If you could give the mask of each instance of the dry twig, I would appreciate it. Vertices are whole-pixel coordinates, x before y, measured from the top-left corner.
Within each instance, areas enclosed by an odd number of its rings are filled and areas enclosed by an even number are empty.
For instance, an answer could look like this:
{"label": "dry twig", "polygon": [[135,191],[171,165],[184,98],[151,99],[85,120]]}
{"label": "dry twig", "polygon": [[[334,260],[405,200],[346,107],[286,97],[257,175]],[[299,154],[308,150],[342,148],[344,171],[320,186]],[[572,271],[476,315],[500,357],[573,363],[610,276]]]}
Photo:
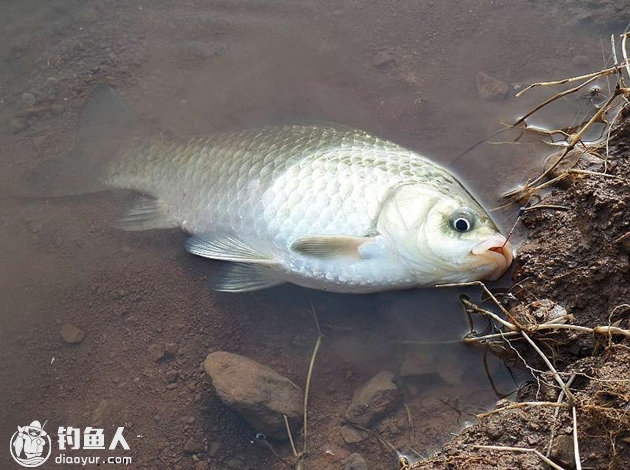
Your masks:
{"label": "dry twig", "polygon": [[532,453],[536,455],[544,462],[551,467],[556,470],[566,470],[563,468],[556,464],[537,450],[536,449],[517,447],[502,446],[480,445],[476,445],[472,447],[475,449],[482,449],[502,451],[515,452],[519,452]]}
{"label": "dry twig", "polygon": [[[555,426],[552,430],[549,441],[549,444],[546,452],[546,456],[549,456],[552,450],[553,442],[555,435],[556,429]],[[566,386],[569,387],[571,386],[577,375],[573,374],[566,382]],[[564,399],[564,391],[561,390],[556,403],[561,403]],[[556,421],[559,414],[560,408],[556,408],[554,412],[554,416],[553,421]]]}
{"label": "dry twig", "polygon": [[569,405],[566,403],[552,402],[546,402],[539,401],[535,402],[519,402],[515,403],[499,408],[493,410],[485,413],[477,414],[477,418],[484,418],[504,411],[529,407],[535,407],[539,406],[546,407],[565,408],[569,408]]}
{"label": "dry twig", "polygon": [[[585,149],[589,146],[583,142],[583,138],[595,122],[604,122],[608,128],[607,136],[604,140],[606,145],[606,155],[608,155],[608,141],[610,137],[610,131],[617,117],[618,112],[610,123],[606,120],[606,114],[617,107],[617,98],[620,97],[627,102],[630,95],[630,89],[626,87],[622,71],[626,70],[630,79],[630,63],[628,59],[627,44],[629,33],[623,33],[621,47],[624,61],[617,64],[614,35],[611,39],[615,64],[611,67],[585,75],[552,81],[534,83],[517,93],[516,98],[534,88],[556,86],[576,82],[581,82],[573,87],[559,92],[539,104],[525,114],[510,126],[514,128],[524,124],[524,131],[537,132],[548,136],[553,140],[554,135],[561,135],[564,141],[565,149],[557,160],[539,176],[528,182],[522,187],[505,193],[503,197],[522,199],[529,197],[538,191],[562,178],[567,177],[566,173],[546,183],[541,184],[561,163],[565,158],[578,144],[582,145]],[[617,84],[606,100],[588,120],[566,130],[558,129],[549,131],[528,126],[527,119],[542,109],[559,99],[578,92],[585,87],[597,80],[617,73]],[[593,147],[600,144],[592,144]]]}
{"label": "dry twig", "polygon": [[302,452],[299,454],[297,468],[298,470],[302,468],[303,460],[307,454],[308,419],[308,401],[313,370],[317,354],[319,350],[323,337],[315,308],[313,304],[311,304],[311,308],[317,329],[318,335],[310,361],[306,381],[304,396],[304,412],[303,435],[303,445]]}

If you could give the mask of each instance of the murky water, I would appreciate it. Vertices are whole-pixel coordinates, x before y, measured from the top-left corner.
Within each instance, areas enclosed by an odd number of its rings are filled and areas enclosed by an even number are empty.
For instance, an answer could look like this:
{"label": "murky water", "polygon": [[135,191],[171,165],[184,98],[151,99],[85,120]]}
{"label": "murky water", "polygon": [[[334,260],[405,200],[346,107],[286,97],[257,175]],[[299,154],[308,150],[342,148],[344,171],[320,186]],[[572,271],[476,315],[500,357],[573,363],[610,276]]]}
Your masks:
{"label": "murky water", "polygon": [[[500,206],[500,193],[531,176],[542,165],[536,145],[496,144],[507,138],[498,136],[472,150],[466,150],[528,110],[549,93],[543,90],[515,100],[513,92],[529,82],[584,73],[599,68],[608,60],[608,36],[621,22],[613,15],[607,24],[608,1],[590,11],[576,1],[569,13],[546,2],[267,1],[103,1],[4,1],[0,7],[0,135],[3,142],[0,161],[0,240],[2,244],[0,279],[0,368],[5,400],[0,407],[3,438],[24,422],[50,419],[49,427],[131,424],[130,443],[136,464],[147,467],[193,467],[194,461],[182,448],[189,438],[203,442],[208,450],[198,454],[213,469],[240,462],[241,468],[269,468],[277,464],[267,449],[249,445],[250,430],[218,403],[198,366],[208,352],[219,348],[251,356],[303,384],[316,333],[309,309],[315,305],[325,336],[315,369],[311,401],[314,468],[342,468],[341,457],[358,448],[376,469],[393,463],[393,457],[374,442],[348,446],[339,437],[340,420],[356,386],[380,370],[406,371],[400,383],[415,431],[406,428],[404,412],[377,429],[398,445],[428,453],[499,396],[516,390],[516,380],[499,360],[458,342],[468,329],[458,301],[462,289],[428,290],[353,297],[318,293],[291,286],[245,295],[216,295],[205,285],[219,265],[183,253],[184,235],[175,231],[122,234],[110,227],[121,196],[107,193],[41,199],[50,192],[71,194],[76,180],[70,177],[79,112],[91,90],[100,82],[116,86],[132,108],[153,129],[183,138],[260,125],[294,122],[337,122],[358,127],[404,145],[450,166],[488,207]],[[533,123],[565,126],[594,105],[592,98],[566,99]],[[475,83],[481,71],[509,85],[506,99],[481,100]],[[80,327],[87,335],[77,347],[64,346],[58,331],[65,321]],[[175,343],[175,358],[164,363],[155,361],[154,352],[166,343]],[[513,224],[517,208],[494,212],[504,230]],[[180,374],[175,387],[165,388],[163,375],[171,369]]]}

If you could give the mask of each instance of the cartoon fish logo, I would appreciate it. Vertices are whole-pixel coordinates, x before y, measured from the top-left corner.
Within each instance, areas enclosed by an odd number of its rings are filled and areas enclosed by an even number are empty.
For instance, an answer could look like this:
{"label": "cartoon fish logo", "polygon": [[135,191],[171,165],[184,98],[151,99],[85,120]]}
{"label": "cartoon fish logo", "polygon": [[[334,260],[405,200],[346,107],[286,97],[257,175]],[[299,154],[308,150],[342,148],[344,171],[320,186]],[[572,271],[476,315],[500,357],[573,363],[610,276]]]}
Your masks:
{"label": "cartoon fish logo", "polygon": [[[51,451],[51,441],[49,436],[44,429],[46,422],[42,426],[37,419],[27,426],[18,426],[18,430],[13,435],[10,442],[10,447],[11,455],[17,463],[24,467],[36,467],[41,465],[49,458]],[[46,454],[44,458],[43,454]]]}

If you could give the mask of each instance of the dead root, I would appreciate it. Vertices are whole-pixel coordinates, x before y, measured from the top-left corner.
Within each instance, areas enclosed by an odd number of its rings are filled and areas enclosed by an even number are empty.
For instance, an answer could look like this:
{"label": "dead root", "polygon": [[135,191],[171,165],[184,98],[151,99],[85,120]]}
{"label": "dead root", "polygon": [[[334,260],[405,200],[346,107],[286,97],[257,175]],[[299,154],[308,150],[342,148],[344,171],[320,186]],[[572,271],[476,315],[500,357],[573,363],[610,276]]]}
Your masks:
{"label": "dead root", "polygon": [[[618,62],[614,35],[611,39],[615,63],[613,66],[589,74],[553,81],[535,83],[527,87],[518,93],[516,97],[521,96],[534,88],[543,87],[554,87],[571,83],[579,82],[576,86],[560,91],[533,108],[510,126],[522,130],[516,142],[526,133],[534,133],[547,138],[549,144],[564,147],[553,164],[549,166],[538,176],[527,182],[522,186],[507,192],[503,196],[508,199],[522,202],[528,201],[541,190],[561,180],[572,176],[611,177],[604,172],[581,171],[572,168],[568,168],[551,179],[547,180],[574,150],[579,150],[584,153],[590,153],[597,154],[604,149],[607,156],[608,153],[610,133],[615,123],[617,117],[630,101],[630,89],[626,84],[626,79],[630,79],[630,64],[627,51],[627,43],[630,33],[623,33],[621,37],[621,49],[624,61]],[[528,124],[527,119],[539,111],[561,98],[577,93],[597,80],[611,75],[616,75],[616,84],[614,89],[603,103],[591,117],[578,125],[562,129],[547,130],[534,127]],[[608,128],[607,136],[593,143],[588,143],[583,139],[595,123],[604,123]],[[610,116],[613,116],[609,123]]]}
{"label": "dead root", "polygon": [[[557,401],[533,401],[510,403],[489,412],[477,415],[478,420],[519,409],[526,413],[541,407],[554,409],[554,424],[569,419],[571,424],[574,454],[574,468],[581,469],[583,464],[579,449],[579,439],[597,437],[609,439],[611,452],[614,461],[617,441],[630,437],[630,365],[623,371],[606,370],[606,357],[613,351],[623,350],[625,357],[630,357],[630,330],[620,327],[621,320],[616,320],[613,324],[588,327],[571,324],[574,319],[573,314],[554,315],[550,312],[546,315],[540,313],[540,302],[536,302],[536,309],[521,306],[508,311],[487,288],[483,283],[478,281],[470,283],[452,284],[447,285],[478,285],[495,305],[499,313],[480,307],[463,295],[460,299],[467,315],[478,314],[488,321],[490,333],[479,334],[472,329],[464,339],[466,343],[491,347],[501,344],[514,351],[517,356],[532,373],[538,383],[539,391],[543,380],[547,387],[555,385],[558,390]],[[593,364],[588,370],[575,365],[571,371],[559,372],[543,349],[552,350],[552,335],[564,331],[570,331],[576,334],[593,335],[605,347],[604,366],[597,367]],[[473,446],[478,450],[531,453],[554,469],[564,469],[549,457],[557,426],[553,426],[549,439],[549,444],[545,454],[535,448],[483,445]],[[545,366],[546,370],[537,369],[528,364],[512,343],[518,340],[525,341],[533,350]],[[630,308],[627,304],[620,304],[608,315],[611,321],[622,311],[629,314]],[[587,378],[587,385],[578,390],[571,386],[577,378]],[[587,418],[588,428],[580,432],[579,417]],[[548,320],[541,322],[531,313],[532,309]],[[562,410],[568,410],[568,415],[561,419]],[[601,379],[612,374],[616,379]],[[546,380],[545,375],[551,375],[553,382]],[[609,430],[604,437],[600,431]],[[561,310],[548,305],[548,309]],[[409,469],[420,468],[409,465]]]}

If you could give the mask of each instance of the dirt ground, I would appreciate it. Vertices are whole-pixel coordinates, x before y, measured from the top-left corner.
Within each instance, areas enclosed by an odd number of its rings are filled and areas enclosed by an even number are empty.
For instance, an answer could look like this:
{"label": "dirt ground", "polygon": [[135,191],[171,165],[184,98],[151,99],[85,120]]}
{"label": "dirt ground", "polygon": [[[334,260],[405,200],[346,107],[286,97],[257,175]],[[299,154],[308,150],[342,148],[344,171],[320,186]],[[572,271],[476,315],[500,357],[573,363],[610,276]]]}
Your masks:
{"label": "dirt ground", "polygon": [[[269,447],[291,461],[288,444],[255,441],[255,431],[218,400],[201,365],[208,352],[225,349],[259,360],[303,386],[316,334],[309,307],[315,303],[326,335],[314,371],[310,402],[310,441],[306,469],[341,469],[350,453],[359,452],[372,469],[396,468],[396,455],[372,437],[351,445],[340,437],[341,419],[356,387],[380,370],[396,371],[410,354],[430,358],[426,374],[401,384],[405,406],[374,427],[374,431],[402,451],[412,449],[429,460],[417,468],[544,468],[536,456],[473,450],[471,444],[520,445],[545,450],[551,434],[566,435],[571,421],[565,409],[554,419],[554,408],[519,409],[491,415],[470,428],[475,416],[520,387],[519,398],[555,400],[557,392],[551,381],[527,383],[527,370],[509,354],[498,357],[458,343],[467,330],[457,298],[461,292],[478,297],[476,289],[355,297],[326,295],[288,286],[243,296],[217,295],[207,285],[218,265],[188,255],[182,249],[186,236],[178,231],[125,233],[111,227],[125,195],[102,192],[74,194],[84,182],[68,164],[75,156],[79,116],[93,90],[103,82],[116,88],[150,127],[180,137],[295,120],[331,120],[360,127],[439,158],[466,176],[485,203],[495,204],[498,192],[531,176],[539,163],[529,148],[486,146],[458,159],[462,152],[495,129],[498,122],[526,109],[529,101],[483,101],[476,95],[475,74],[483,70],[516,88],[529,81],[599,69],[603,47],[595,38],[619,26],[619,2],[604,2],[592,12],[588,2],[570,2],[571,14],[546,2],[404,2],[294,2],[290,8],[278,2],[130,1],[19,1],[0,4],[0,340],[0,468],[18,468],[5,448],[16,427],[39,418],[50,431],[62,426],[105,428],[106,434],[123,425],[131,450],[106,454],[131,456],[137,468],[286,469]],[[575,315],[575,324],[593,326],[618,321],[627,329],[628,309],[615,307],[628,303],[628,243],[613,241],[628,231],[628,185],[618,180],[580,177],[553,190],[544,203],[567,205],[568,211],[530,211],[523,220],[529,238],[519,249],[513,280],[514,305],[550,298]],[[561,373],[580,372],[573,385],[578,401],[580,442],[585,468],[626,468],[630,466],[627,416],[629,375],[627,342],[595,341],[587,335],[555,334],[543,341]],[[608,173],[627,176],[629,126],[613,136]],[[65,344],[60,333],[65,322],[80,328],[86,336],[79,344]],[[553,118],[562,121],[583,105],[572,101]],[[532,367],[545,369],[526,347],[518,346]],[[402,345],[410,337],[434,342],[428,345]],[[514,218],[515,208],[498,216],[504,225]]]}
{"label": "dirt ground", "polygon": [[[629,244],[627,236],[630,224],[628,180],[580,176],[555,188],[541,203],[569,207],[566,211],[539,210],[527,213],[524,220],[528,230],[528,239],[519,249],[511,292],[517,305],[534,305],[542,299],[551,299],[575,316],[574,323],[581,326],[614,325],[627,329],[630,322]],[[576,373],[571,389],[575,393],[582,468],[621,469],[630,467],[630,419],[628,413],[630,402],[630,349],[627,338],[623,341],[613,337],[571,332],[539,334],[535,335],[564,380]],[[473,445],[490,445],[535,448],[543,452],[551,447],[555,462],[566,468],[574,468],[572,441],[566,437],[572,433],[572,421],[567,409],[563,409],[555,416],[555,407],[524,407],[505,410],[484,418],[458,436],[435,457],[418,468],[548,468],[537,456],[523,453],[514,454],[503,451],[473,450]],[[627,112],[610,142],[609,174],[624,178],[630,172],[630,120]],[[521,401],[556,401],[560,390],[547,373],[540,382],[530,382],[519,391]],[[539,370],[548,370],[531,348],[521,344],[518,348],[529,365]]]}

